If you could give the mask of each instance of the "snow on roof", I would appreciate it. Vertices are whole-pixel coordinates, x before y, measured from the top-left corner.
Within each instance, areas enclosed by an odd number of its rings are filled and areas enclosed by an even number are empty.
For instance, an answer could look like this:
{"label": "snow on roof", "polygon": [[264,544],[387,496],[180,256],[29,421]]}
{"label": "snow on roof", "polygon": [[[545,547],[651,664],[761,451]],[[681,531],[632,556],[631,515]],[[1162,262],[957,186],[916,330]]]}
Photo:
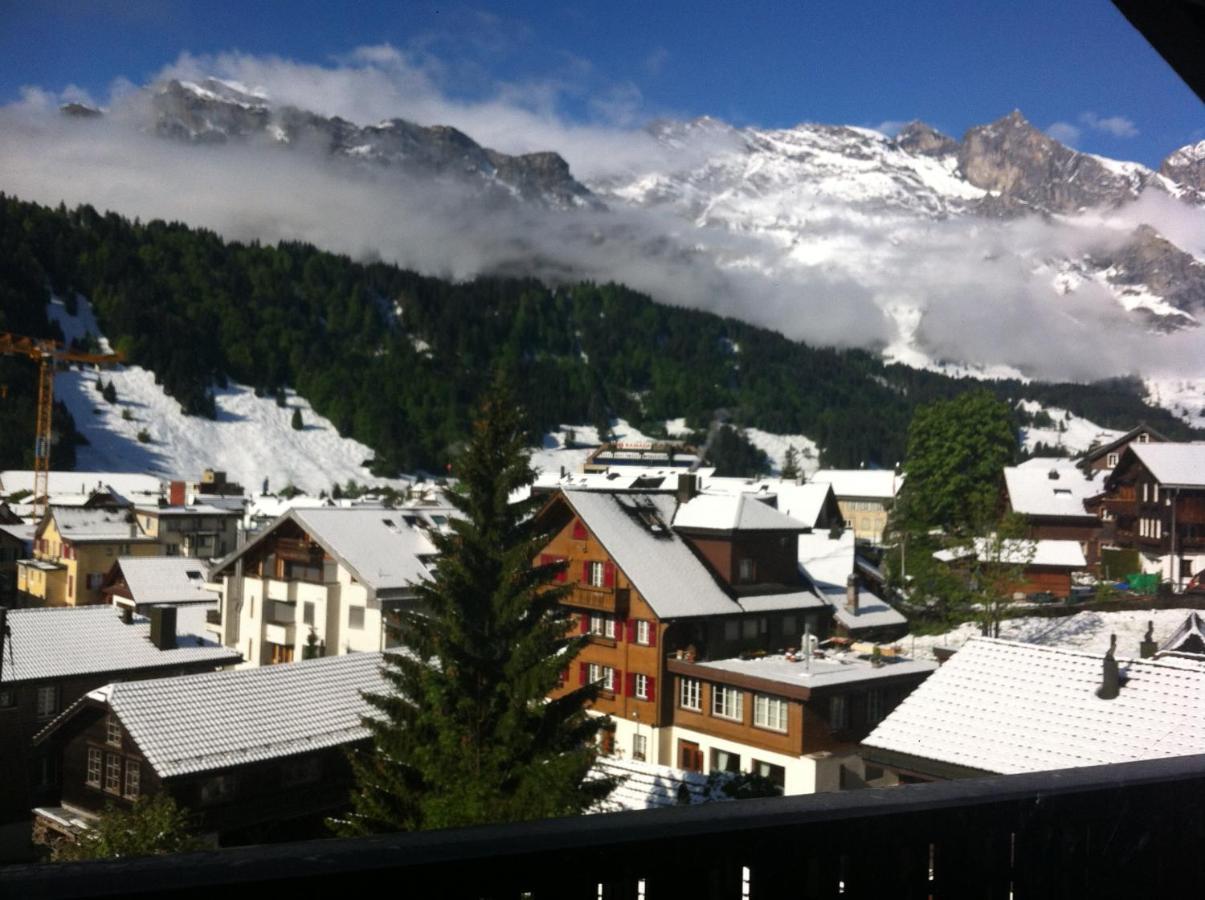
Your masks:
{"label": "snow on roof", "polygon": [[32,544],[35,536],[36,526],[32,524],[4,524],[0,525],[0,531],[26,544]]}
{"label": "snow on roof", "polygon": [[61,536],[66,540],[77,541],[101,540],[130,542],[153,540],[140,530],[128,509],[92,509],[52,506],[49,511]]}
{"label": "snow on roof", "polygon": [[802,531],[806,526],[801,522],[775,509],[755,496],[743,493],[720,495],[700,494],[679,506],[673,520],[673,526],[677,528],[725,531]]}
{"label": "snow on roof", "polygon": [[1190,612],[1182,624],[1159,646],[1156,656],[1166,654],[1187,656],[1198,659],[1205,659],[1205,622],[1196,610]]}
{"label": "snow on roof", "polygon": [[[1082,547],[1078,541],[1044,539],[1035,541],[1027,539],[1006,539],[999,549],[999,562],[1006,565],[1045,566],[1083,568],[1088,565]],[[968,546],[937,551],[933,554],[934,558],[947,563],[960,559],[975,556],[980,558],[991,557],[996,553],[992,539],[976,537],[973,550]]]}
{"label": "snow on roof", "polygon": [[358,653],[263,667],[109,685],[93,698],[107,702],[154,771],[162,778],[219,769],[297,754],[360,740],[369,734],[360,719],[373,711],[360,692],[383,692],[388,688],[380,672],[382,653]]}
{"label": "snow on roof", "polygon": [[859,586],[858,593],[858,612],[850,611],[845,602],[846,596],[844,591],[827,590],[825,594],[833,608],[834,617],[850,631],[856,631],[860,629],[877,628],[907,624],[907,618],[878,596]]}
{"label": "snow on roof", "polygon": [[200,559],[178,556],[140,557],[122,556],[117,561],[135,605],[202,603],[216,602],[216,595],[203,587],[207,576],[207,566]]}
{"label": "snow on roof", "polygon": [[719,586],[682,537],[671,528],[675,506],[674,497],[661,494],[624,494],[565,489],[563,496],[661,619],[739,613],[739,607]]}
{"label": "snow on roof", "polygon": [[853,497],[889,500],[894,499],[903,481],[903,477],[890,469],[856,469],[852,470],[832,469],[820,469],[812,476],[811,482],[830,483],[838,498]]}
{"label": "snow on roof", "polygon": [[822,608],[827,604],[815,593],[809,590],[801,590],[783,593],[763,594],[736,597],[736,601],[741,611],[749,613],[759,613]]}
{"label": "snow on roof", "polygon": [[1073,650],[975,637],[901,703],[863,742],[867,746],[994,773],[1009,774],[1205,753],[1205,669],[1163,661],[1118,659],[1123,681],[1118,697],[1104,701],[1095,695],[1102,679],[1102,655]]}
{"label": "snow on roof", "polygon": [[208,503],[199,503],[180,506],[135,506],[137,513],[163,517],[201,515],[241,517],[242,513],[241,498],[238,497],[239,505],[235,507],[213,505]]}
{"label": "snow on roof", "polygon": [[798,661],[790,661],[783,654],[751,659],[735,658],[698,663],[698,667],[771,680],[794,686],[813,688],[896,677],[900,675],[929,673],[939,668],[936,662],[914,660],[902,657],[883,656],[883,665],[877,666],[861,654],[853,652],[828,653],[822,658]]}
{"label": "snow on roof", "polygon": [[800,535],[798,539],[798,559],[809,578],[820,590],[829,587],[844,590],[848,576],[854,573],[855,559],[855,535],[853,529],[845,529],[838,538],[830,538],[828,531],[814,532]]}
{"label": "snow on roof", "polygon": [[[48,475],[48,492],[52,499],[59,494],[79,494],[88,495],[97,491],[112,490],[124,496],[141,495],[159,496],[163,491],[164,482],[155,476],[138,473],[87,471],[50,471]],[[31,470],[0,470],[0,494],[10,494],[26,491],[33,492],[36,474]]]}
{"label": "snow on roof", "polygon": [[14,609],[7,614],[12,637],[6,642],[2,681],[6,683],[60,678],[79,675],[111,673],[203,662],[224,665],[240,662],[242,657],[236,650],[222,646],[210,638],[206,632],[204,609],[197,609],[198,615],[188,615],[180,609],[177,620],[177,648],[170,650],[159,650],[149,641],[150,623],[148,618],[135,614],[133,624],[123,624],[119,611],[111,606]]}
{"label": "snow on roof", "polygon": [[1005,467],[1004,474],[1010,503],[1014,512],[1030,516],[1095,518],[1083,505],[1084,500],[1102,493],[1107,472],[1094,472],[1092,478],[1085,478],[1083,472],[1077,468],[1046,465],[1039,467]]}
{"label": "snow on roof", "polygon": [[362,581],[375,590],[384,590],[410,587],[426,577],[429,572],[423,558],[434,556],[438,552],[425,532],[406,523],[401,509],[368,508],[335,508],[331,509],[294,509],[288,515],[332,555],[341,561]]}
{"label": "snow on roof", "polygon": [[615,789],[600,805],[599,812],[608,812],[624,810],[639,810],[679,805],[679,793],[684,787],[691,803],[707,801],[707,776],[701,773],[612,756],[608,757],[599,756],[593,771],[600,776],[612,776],[620,779]]}
{"label": "snow on roof", "polygon": [[833,490],[831,483],[814,481],[801,484],[786,482],[777,487],[778,507],[780,511],[810,527],[815,527],[830,494]]}
{"label": "snow on roof", "polygon": [[1162,485],[1170,487],[1205,488],[1205,442],[1180,443],[1131,443],[1130,448],[1143,464]]}

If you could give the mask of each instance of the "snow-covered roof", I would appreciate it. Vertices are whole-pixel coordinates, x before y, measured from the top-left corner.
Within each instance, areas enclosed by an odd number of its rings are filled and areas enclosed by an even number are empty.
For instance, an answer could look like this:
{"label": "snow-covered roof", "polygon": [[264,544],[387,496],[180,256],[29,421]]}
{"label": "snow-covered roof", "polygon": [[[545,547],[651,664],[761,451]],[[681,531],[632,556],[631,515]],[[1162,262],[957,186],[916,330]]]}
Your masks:
{"label": "snow-covered roof", "polygon": [[903,675],[931,673],[938,668],[937,663],[892,656],[882,656],[883,664],[876,666],[862,654],[852,652],[828,653],[822,658],[814,658],[810,660],[792,661],[782,654],[751,659],[735,658],[698,663],[697,667],[765,679],[797,687],[816,688],[897,677]]}
{"label": "snow-covered roof", "polygon": [[1205,488],[1205,442],[1185,443],[1132,443],[1130,448],[1149,471],[1164,487]]}
{"label": "snow-covered roof", "polygon": [[810,580],[819,588],[831,587],[844,591],[848,576],[854,573],[856,544],[854,530],[846,529],[836,538],[830,538],[828,530],[800,535],[798,539],[798,559]]}
{"label": "snow-covered roof", "polygon": [[851,470],[833,469],[820,469],[810,478],[812,482],[828,483],[832,485],[834,492],[838,498],[871,498],[885,500],[893,500],[903,482],[903,476],[889,469],[855,469]]}
{"label": "snow-covered roof", "polygon": [[779,510],[809,527],[815,528],[829,496],[833,491],[832,483],[811,481],[803,484],[784,482],[776,488]]}
{"label": "snow-covered roof", "polygon": [[207,565],[199,559],[179,556],[137,557],[123,556],[117,561],[135,605],[207,603],[216,602],[216,595],[204,588],[207,575]]}
{"label": "snow-covered roof", "polygon": [[723,495],[699,494],[679,506],[673,520],[674,528],[720,531],[802,531],[806,526],[801,522],[777,510],[753,495],[742,493]]}
{"label": "snow-covered roof", "polygon": [[891,627],[907,624],[907,618],[878,596],[859,586],[858,591],[858,609],[855,613],[846,606],[846,593],[833,590],[823,592],[833,608],[834,617],[846,628],[851,631],[863,629]]}
{"label": "snow-covered roof", "polygon": [[111,541],[132,542],[154,540],[141,531],[129,510],[123,509],[89,509],[52,506],[49,511],[62,538],[72,541]]}
{"label": "snow-covered roof", "polygon": [[1084,478],[1084,472],[1074,467],[1046,465],[1044,466],[1006,467],[1004,473],[1010,503],[1013,511],[1027,516],[1095,518],[1083,505],[1085,499],[1098,495],[1104,490],[1104,483],[1107,473],[1102,471],[1093,472],[1091,478]]}
{"label": "snow-covered roof", "polygon": [[129,625],[122,622],[119,611],[110,606],[13,609],[7,615],[12,637],[5,644],[3,682],[47,680],[80,675],[129,671],[211,661],[215,666],[240,662],[242,658],[238,651],[216,643],[206,632],[204,609],[180,609],[177,618],[177,647],[170,650],[160,650],[150,643],[150,619],[137,614]]}
{"label": "snow-covered roof", "polygon": [[[156,476],[135,473],[88,471],[50,471],[48,475],[48,492],[52,499],[57,495],[89,495],[98,491],[112,491],[127,497],[142,495],[157,496],[163,492],[164,482]],[[36,474],[31,470],[5,470],[0,473],[0,494],[11,494],[23,491],[33,492]]]}
{"label": "snow-covered roof", "polygon": [[241,498],[237,498],[240,504],[235,507],[214,505],[207,503],[197,503],[180,506],[135,506],[137,513],[163,517],[190,516],[203,515],[233,517],[237,518],[242,516]]}
{"label": "snow-covered roof", "polygon": [[827,604],[820,596],[808,589],[790,592],[739,596],[736,601],[741,611],[748,613],[760,613],[823,608]]}
{"label": "snow-covered roof", "polygon": [[[111,684],[89,694],[88,699],[107,703],[157,774],[163,778],[219,769],[303,753],[360,740],[369,734],[360,719],[373,711],[360,692],[384,692],[388,688],[380,672],[382,653],[357,653],[292,663],[223,672]],[[68,709],[50,728],[74,712]]]}
{"label": "snow-covered roof", "polygon": [[[1044,539],[1035,541],[1028,539],[1006,539],[999,549],[999,562],[1006,565],[1042,566],[1083,568],[1088,565],[1081,545],[1078,541]],[[974,556],[981,558],[994,556],[996,552],[992,540],[985,538],[975,538],[974,550],[969,546],[941,550],[934,553],[934,558],[947,563]]]}
{"label": "snow-covered roof", "polygon": [[1172,660],[1118,660],[1123,681],[1118,697],[1106,701],[1095,696],[1102,679],[1102,655],[1066,649],[975,637],[910,695],[863,741],[866,746],[988,772],[1008,774],[1205,753],[1205,669]]}
{"label": "snow-covered roof", "polygon": [[618,785],[600,805],[599,812],[608,812],[624,810],[640,810],[680,805],[679,795],[682,790],[692,804],[714,798],[708,797],[708,777],[702,773],[612,756],[599,756],[592,774],[605,777],[610,776],[619,779]]}
{"label": "snow-covered roof", "polygon": [[1182,624],[1159,646],[1156,656],[1165,655],[1185,656],[1201,660],[1205,658],[1205,621],[1196,610],[1190,612]]}
{"label": "snow-covered roof", "polygon": [[0,532],[3,532],[9,536],[26,544],[31,545],[34,539],[36,530],[36,526],[32,524],[24,524],[4,524],[0,525]]}
{"label": "snow-covered roof", "polygon": [[586,490],[564,490],[563,495],[586,526],[661,619],[739,613],[739,607],[721,588],[682,537],[671,528],[675,507],[675,499],[669,495],[608,493]]}

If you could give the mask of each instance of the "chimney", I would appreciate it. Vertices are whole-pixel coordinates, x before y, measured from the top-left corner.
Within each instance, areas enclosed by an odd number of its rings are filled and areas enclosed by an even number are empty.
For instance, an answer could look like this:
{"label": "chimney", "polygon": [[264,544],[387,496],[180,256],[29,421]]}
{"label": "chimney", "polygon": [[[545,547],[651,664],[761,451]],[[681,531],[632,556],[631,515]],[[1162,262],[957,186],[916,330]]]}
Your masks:
{"label": "chimney", "polygon": [[1110,647],[1105,656],[1103,662],[1102,682],[1096,693],[1097,697],[1104,700],[1114,699],[1119,695],[1120,685],[1120,677],[1119,668],[1114,655],[1116,646],[1116,635],[1112,634],[1110,640]]}
{"label": "chimney", "polygon": [[1153,620],[1148,620],[1148,627],[1143,640],[1140,644],[1140,658],[1147,659],[1154,657],[1158,649],[1158,645],[1153,638]]}
{"label": "chimney", "polygon": [[855,615],[858,613],[859,606],[858,591],[858,578],[856,574],[852,573],[847,577],[846,586],[846,605],[848,610]]}
{"label": "chimney", "polygon": [[150,637],[152,644],[160,650],[170,650],[176,648],[176,607],[168,605],[157,605],[150,608]]}
{"label": "chimney", "polygon": [[677,485],[676,498],[679,505],[684,504],[689,501],[698,494],[698,476],[691,473],[679,473]]}
{"label": "chimney", "polygon": [[185,482],[181,480],[174,480],[170,482],[169,491],[169,506],[184,506],[186,501],[186,493]]}
{"label": "chimney", "polygon": [[120,612],[121,620],[124,624],[129,625],[133,624],[133,619],[134,611],[133,606],[122,605],[120,608]]}

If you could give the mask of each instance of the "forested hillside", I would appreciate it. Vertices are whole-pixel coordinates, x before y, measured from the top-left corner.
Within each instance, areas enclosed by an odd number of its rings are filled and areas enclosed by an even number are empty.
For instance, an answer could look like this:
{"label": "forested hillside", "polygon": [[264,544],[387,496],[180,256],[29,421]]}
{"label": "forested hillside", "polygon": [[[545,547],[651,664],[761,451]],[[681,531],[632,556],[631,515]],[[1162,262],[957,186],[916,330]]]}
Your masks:
{"label": "forested hillside", "polygon": [[[471,405],[498,365],[512,372],[538,430],[564,422],[596,422],[605,415],[622,416],[652,433],[661,420],[681,416],[702,429],[720,412],[735,422],[779,433],[805,433],[817,442],[828,465],[893,464],[902,458],[908,423],[915,405],[982,384],[883,363],[871,353],[814,348],[735,320],[663,305],[618,284],[575,283],[551,288],[530,280],[489,277],[458,283],[423,276],[383,263],[360,263],[298,243],[267,246],[226,242],[211,232],[158,221],[141,223],[90,208],[51,209],[0,195],[0,330],[53,336],[44,308],[50,293],[90,298],[104,332],[129,361],[149,368],[188,412],[212,415],[212,387],[230,378],[267,392],[293,386],[341,430],[376,449],[378,472],[442,468],[465,435]],[[1146,406],[1131,383],[1088,386],[991,382],[988,387],[1001,397],[1054,403],[1109,427],[1126,428],[1143,418],[1170,436],[1187,436],[1188,430],[1168,413]],[[0,362],[10,387],[0,413],[0,466],[22,465],[21,448],[32,444],[32,419],[23,412],[33,381],[29,362]]]}

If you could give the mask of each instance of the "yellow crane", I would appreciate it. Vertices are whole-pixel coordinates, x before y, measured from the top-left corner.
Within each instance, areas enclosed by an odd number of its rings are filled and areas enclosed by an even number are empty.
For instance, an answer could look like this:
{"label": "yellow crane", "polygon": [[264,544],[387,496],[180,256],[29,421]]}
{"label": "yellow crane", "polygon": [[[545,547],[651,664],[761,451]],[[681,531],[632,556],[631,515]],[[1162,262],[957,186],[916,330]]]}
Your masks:
{"label": "yellow crane", "polygon": [[66,349],[58,342],[49,339],[33,338],[0,331],[0,355],[26,356],[39,363],[37,414],[35,437],[35,477],[34,494],[35,514],[39,517],[44,513],[48,495],[48,480],[52,434],[53,384],[57,364],[74,362],[98,365],[118,364],[125,358],[119,353],[85,353]]}

